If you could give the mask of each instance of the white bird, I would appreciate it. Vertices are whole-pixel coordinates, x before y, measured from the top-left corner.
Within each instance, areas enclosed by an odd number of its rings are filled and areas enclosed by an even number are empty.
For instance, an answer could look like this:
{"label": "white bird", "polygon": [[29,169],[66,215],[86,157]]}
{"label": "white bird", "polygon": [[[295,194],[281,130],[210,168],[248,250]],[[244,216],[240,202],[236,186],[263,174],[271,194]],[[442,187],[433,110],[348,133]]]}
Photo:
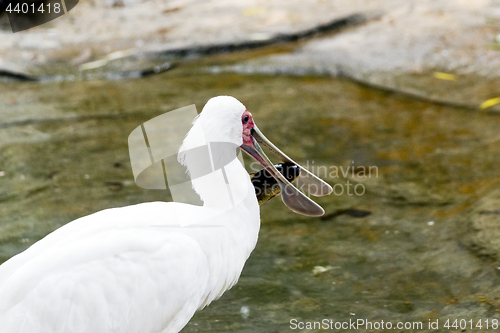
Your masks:
{"label": "white bird", "polygon": [[[246,261],[256,244],[260,225],[259,207],[248,173],[238,159],[234,158],[219,169],[207,175],[192,180],[193,188],[203,201],[203,207],[173,202],[155,202],[105,210],[75,220],[58,229],[0,266],[0,331],[8,333],[163,333],[180,331],[188,322],[195,312],[219,297],[236,283]],[[269,142],[256,127],[251,115],[241,103],[232,97],[222,96],[209,100],[195,121],[179,152],[179,161],[184,164],[190,173],[194,172],[196,159],[186,153],[195,146],[203,134],[207,142],[229,142],[220,152],[212,152],[212,161],[227,153],[236,156],[236,149],[240,147],[260,162],[276,179],[281,188],[283,201],[294,211],[308,215],[321,215],[323,210],[289,183],[272,165],[262,151],[256,141],[263,142],[284,160],[295,163]],[[310,194],[323,195],[331,193],[331,187],[301,168],[301,184],[315,185],[317,189],[309,189]]]}

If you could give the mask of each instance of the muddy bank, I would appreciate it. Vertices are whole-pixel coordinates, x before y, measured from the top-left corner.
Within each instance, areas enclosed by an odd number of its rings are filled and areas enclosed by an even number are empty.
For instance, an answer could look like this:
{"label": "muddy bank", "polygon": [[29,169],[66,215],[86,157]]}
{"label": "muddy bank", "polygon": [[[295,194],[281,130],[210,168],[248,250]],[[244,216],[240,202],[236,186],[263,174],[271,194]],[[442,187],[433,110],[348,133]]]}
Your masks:
{"label": "muddy bank", "polygon": [[[57,19],[41,26],[15,34],[11,33],[6,15],[0,17],[0,69],[29,74],[63,74],[69,72],[78,72],[82,64],[106,58],[110,54],[127,56],[145,53],[162,53],[169,50],[203,47],[213,45],[247,43],[262,43],[284,34],[292,34],[311,29],[360,12],[376,11],[378,4],[372,4],[368,1],[347,5],[340,1],[332,2],[317,1],[305,7],[300,1],[282,1],[265,4],[255,0],[236,3],[222,0],[208,2],[179,0],[175,1],[113,1],[97,2],[89,0],[82,0],[72,11]],[[139,69],[141,64],[137,62],[132,69]]]}
{"label": "muddy bank", "polygon": [[[500,64],[498,54],[500,48],[498,43],[500,6],[494,1],[456,1],[452,3],[445,1],[405,1],[391,3],[377,20],[369,21],[364,25],[330,37],[319,38],[306,43],[290,53],[269,56],[242,63],[227,69],[243,72],[338,75],[345,76],[370,86],[386,90],[403,92],[407,95],[440,103],[479,110],[481,103],[498,95],[499,88],[498,81]],[[498,105],[489,110],[498,110]]]}
{"label": "muddy bank", "polygon": [[[271,5],[252,0],[235,4],[219,0],[206,3],[195,1],[115,1],[98,3],[82,0],[75,9],[57,20],[22,33],[12,34],[4,15],[0,33],[0,67],[4,78],[27,80],[42,78],[53,81],[63,80],[136,78],[161,72],[190,61],[203,55],[260,48],[276,44],[285,45],[286,51],[274,52],[239,63],[217,67],[208,67],[208,71],[232,71],[250,73],[343,76],[377,89],[401,92],[412,98],[427,100],[439,104],[492,112],[500,111],[497,99],[487,104],[480,104],[497,97],[500,87],[497,79],[500,75],[499,36],[500,7],[494,0],[468,1],[360,1],[347,3],[340,1],[315,1],[304,7],[300,2],[275,2]],[[327,31],[335,32],[325,37]]]}

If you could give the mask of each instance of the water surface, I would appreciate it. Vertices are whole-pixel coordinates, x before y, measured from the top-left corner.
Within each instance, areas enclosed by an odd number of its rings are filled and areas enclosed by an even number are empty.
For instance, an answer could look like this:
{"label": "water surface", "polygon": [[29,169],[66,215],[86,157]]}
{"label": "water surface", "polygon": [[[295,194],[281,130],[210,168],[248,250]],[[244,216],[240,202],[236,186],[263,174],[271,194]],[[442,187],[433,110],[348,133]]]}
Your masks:
{"label": "water surface", "polygon": [[[203,311],[198,312],[183,332],[282,332],[290,330],[290,320],[317,321],[327,318],[336,321],[355,320],[423,322],[426,329],[429,320],[440,319],[441,327],[446,319],[500,319],[499,273],[491,260],[477,257],[461,244],[463,218],[471,204],[493,189],[500,173],[499,116],[436,105],[362,87],[343,79],[324,77],[245,75],[229,73],[207,73],[199,67],[190,66],[139,80],[32,83],[3,83],[0,88],[0,169],[4,174],[0,179],[0,262],[19,253],[47,234],[73,219],[107,208],[167,199],[163,192],[143,190],[134,184],[128,153],[127,139],[130,132],[141,123],[167,111],[195,103],[199,110],[211,96],[232,95],[244,103],[266,136],[295,160],[308,165],[344,194],[317,199],[327,212],[325,218],[308,218],[291,213],[277,197],[262,207],[262,226],[258,245],[248,261],[238,284]],[[374,166],[371,177],[336,176],[335,171],[354,167],[356,172]],[[347,194],[348,183],[363,186],[364,195]]]}

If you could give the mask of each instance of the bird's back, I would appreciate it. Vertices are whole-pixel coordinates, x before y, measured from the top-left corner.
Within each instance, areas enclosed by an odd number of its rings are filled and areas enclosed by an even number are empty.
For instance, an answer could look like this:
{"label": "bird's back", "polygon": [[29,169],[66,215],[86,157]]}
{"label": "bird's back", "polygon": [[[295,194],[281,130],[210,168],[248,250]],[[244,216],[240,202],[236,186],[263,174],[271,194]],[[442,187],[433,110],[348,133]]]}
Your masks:
{"label": "bird's back", "polygon": [[57,333],[98,332],[142,333],[177,332],[184,326],[199,307],[216,297],[236,281],[248,255],[241,255],[241,264],[235,266],[234,272],[228,272],[218,283],[210,273],[210,268],[216,264],[224,268],[226,258],[210,257],[206,251],[211,247],[221,247],[215,252],[222,252],[225,246],[215,235],[228,232],[225,238],[231,238],[231,228],[198,228],[179,225],[179,218],[188,219],[195,225],[207,212],[205,208],[173,203],[149,203],[102,211],[74,221],[57,230],[22,253],[12,258],[0,266],[0,326],[2,331],[16,333]]}

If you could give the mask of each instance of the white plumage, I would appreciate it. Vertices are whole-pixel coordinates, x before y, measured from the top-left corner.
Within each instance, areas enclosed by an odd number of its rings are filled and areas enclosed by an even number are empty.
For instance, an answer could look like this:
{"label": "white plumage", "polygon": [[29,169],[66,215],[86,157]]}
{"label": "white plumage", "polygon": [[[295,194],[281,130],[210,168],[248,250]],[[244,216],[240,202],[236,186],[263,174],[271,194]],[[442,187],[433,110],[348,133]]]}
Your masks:
{"label": "white plumage", "polygon": [[[250,178],[242,164],[236,157],[236,149],[240,147],[261,163],[280,185],[283,200],[290,209],[305,215],[317,216],[325,213],[320,207],[296,189],[274,168],[257,143],[262,142],[285,161],[296,164],[265,138],[255,125],[251,115],[240,102],[231,97],[223,96],[211,99],[197,118],[180,149],[178,158],[191,175],[199,171],[200,159],[192,153],[194,148],[206,145],[210,147],[222,142],[224,149],[210,150],[211,172],[192,177],[192,186],[203,202],[203,207],[173,202],[155,202],[105,210],[76,220],[58,229],[0,266],[0,329],[2,333],[165,333],[181,331],[196,311],[216,299],[237,282],[245,262],[256,245],[260,224],[259,207]],[[330,186],[301,168],[299,179],[316,195],[330,194],[332,190]]]}
{"label": "white plumage", "polygon": [[[260,225],[259,208],[249,176],[240,161],[235,158],[225,169],[228,185],[220,170],[193,181],[193,187],[204,201],[204,207],[177,203],[155,202],[105,210],[76,220],[55,231],[0,266],[0,326],[2,332],[11,333],[157,333],[177,332],[183,328],[196,311],[221,296],[223,292],[235,284],[249,255],[255,246]],[[185,140],[184,149],[192,148],[200,135],[204,135],[207,142],[223,141],[241,145],[243,132],[241,120],[245,107],[234,98],[218,97],[209,101]],[[231,190],[232,200],[216,199],[228,197],[227,190]]]}

